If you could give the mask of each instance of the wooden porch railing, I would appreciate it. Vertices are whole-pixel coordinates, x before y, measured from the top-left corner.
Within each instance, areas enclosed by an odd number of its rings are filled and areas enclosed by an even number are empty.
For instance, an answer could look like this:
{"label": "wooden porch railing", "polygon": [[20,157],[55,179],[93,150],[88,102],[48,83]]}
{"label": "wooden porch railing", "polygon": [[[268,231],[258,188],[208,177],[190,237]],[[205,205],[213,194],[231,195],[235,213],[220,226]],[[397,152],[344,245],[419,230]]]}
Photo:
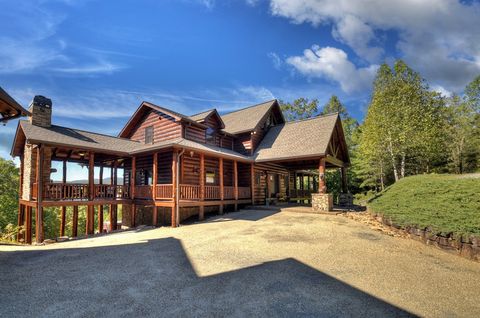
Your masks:
{"label": "wooden porch railing", "polygon": [[157,184],[156,187],[156,199],[169,199],[173,198],[173,185],[171,184]]}
{"label": "wooden porch railing", "polygon": [[225,186],[224,189],[224,199],[234,199],[235,197],[235,187],[231,186]]}
{"label": "wooden porch railing", "polygon": [[200,197],[200,185],[199,185],[180,184],[180,199],[191,200],[198,200]]}
{"label": "wooden porch railing", "polygon": [[135,186],[135,198],[148,199],[149,199],[153,198],[152,194],[153,188],[153,186],[149,185],[139,185]]}
{"label": "wooden porch railing", "polygon": [[[88,184],[82,184],[60,183],[46,183],[44,186],[43,197],[47,200],[85,200],[89,198],[89,193]],[[33,187],[36,188],[36,186]]]}
{"label": "wooden porch railing", "polygon": [[249,187],[238,187],[238,198],[240,199],[244,199],[251,198],[251,188]]}
{"label": "wooden porch railing", "polygon": [[312,190],[304,189],[305,190],[297,189],[290,189],[289,193],[291,198],[299,198],[310,197],[312,192],[313,192]]}
{"label": "wooden porch railing", "polygon": [[205,186],[205,199],[209,200],[216,199],[220,199],[220,187],[218,186]]}

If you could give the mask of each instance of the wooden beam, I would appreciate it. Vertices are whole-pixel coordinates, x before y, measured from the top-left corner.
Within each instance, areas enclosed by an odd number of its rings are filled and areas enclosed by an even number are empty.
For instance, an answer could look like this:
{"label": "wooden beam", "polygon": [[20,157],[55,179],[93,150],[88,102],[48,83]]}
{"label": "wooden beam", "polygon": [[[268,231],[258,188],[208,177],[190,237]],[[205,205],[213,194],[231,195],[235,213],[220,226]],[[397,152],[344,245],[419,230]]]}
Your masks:
{"label": "wooden beam", "polygon": [[77,237],[78,223],[78,206],[73,206],[72,224],[72,237]]}
{"label": "wooden beam", "polygon": [[[233,161],[234,179],[234,198],[236,202],[238,200],[238,170],[237,161],[235,160]],[[238,204],[236,203],[234,205],[234,210],[237,211],[238,209]]]}
{"label": "wooden beam", "polygon": [[[220,192],[220,200],[223,201],[224,199],[224,175],[223,158],[219,158],[219,174]],[[220,204],[219,209],[219,213],[222,214],[223,214],[223,204]]]}
{"label": "wooden beam", "polygon": [[103,164],[101,167],[100,165],[99,176],[99,183],[100,185],[103,184],[103,168],[104,170]]}
{"label": "wooden beam", "polygon": [[158,210],[157,206],[153,206],[153,209],[152,224],[155,228],[156,227],[158,222]]}
{"label": "wooden beam", "polygon": [[[19,203],[18,208],[18,215],[17,224],[19,227],[24,226],[25,222],[25,205]],[[23,238],[25,231],[25,227],[23,230],[23,234],[21,231],[18,231],[16,240],[19,241]]]}
{"label": "wooden beam", "polygon": [[88,205],[87,208],[86,227],[86,235],[93,235],[94,233],[94,205]]}
{"label": "wooden beam", "polygon": [[62,182],[65,183],[66,183],[67,177],[67,161],[65,160],[63,160],[62,175]]}
{"label": "wooden beam", "polygon": [[25,225],[25,235],[24,239],[25,243],[30,244],[32,243],[32,207],[30,206],[26,206]]}
{"label": "wooden beam", "polygon": [[255,203],[255,179],[254,164],[252,163],[250,164],[251,184],[251,204],[254,205]]}
{"label": "wooden beam", "polygon": [[155,200],[157,196],[156,193],[157,186],[158,180],[157,182],[158,174],[158,155],[159,154],[155,153],[153,155],[153,177],[153,187],[152,191],[153,199]]}
{"label": "wooden beam", "polygon": [[65,232],[66,216],[66,206],[62,206],[61,209],[61,217],[60,232],[60,236],[65,236]]}
{"label": "wooden beam", "polygon": [[[200,156],[200,171],[199,175],[200,193],[200,201],[204,201],[205,195],[205,157],[203,153],[201,153]],[[199,219],[200,221],[204,220],[204,207],[200,205],[199,212]]]}
{"label": "wooden beam", "polygon": [[[136,176],[136,158],[134,155],[132,158],[131,178],[130,182],[131,186],[131,198],[134,199],[135,197]],[[132,203],[131,210],[131,218],[130,222],[131,227],[135,227],[135,219],[136,207],[135,203]]]}
{"label": "wooden beam", "polygon": [[345,166],[343,162],[335,157],[328,155],[327,154],[325,161],[335,166],[340,167],[340,168]]}
{"label": "wooden beam", "polygon": [[99,233],[103,233],[103,205],[99,205],[98,208],[98,231]]}
{"label": "wooden beam", "polygon": [[37,243],[42,243],[44,239],[43,216],[43,208],[42,204],[43,194],[43,175],[44,153],[44,148],[42,144],[37,147],[36,173],[37,195],[36,218],[36,230],[35,235]]}
{"label": "wooden beam", "polygon": [[325,158],[321,158],[319,161],[319,193],[327,193],[326,183],[325,176],[325,166],[326,162]]}
{"label": "wooden beam", "polygon": [[91,152],[89,154],[89,169],[88,173],[89,193],[89,200],[93,200],[94,198],[94,154],[95,153]]}
{"label": "wooden beam", "polygon": [[171,220],[171,224],[172,228],[177,226],[176,214],[177,194],[177,165],[177,155],[175,151],[173,152],[172,165],[172,182],[173,200],[172,209]]}

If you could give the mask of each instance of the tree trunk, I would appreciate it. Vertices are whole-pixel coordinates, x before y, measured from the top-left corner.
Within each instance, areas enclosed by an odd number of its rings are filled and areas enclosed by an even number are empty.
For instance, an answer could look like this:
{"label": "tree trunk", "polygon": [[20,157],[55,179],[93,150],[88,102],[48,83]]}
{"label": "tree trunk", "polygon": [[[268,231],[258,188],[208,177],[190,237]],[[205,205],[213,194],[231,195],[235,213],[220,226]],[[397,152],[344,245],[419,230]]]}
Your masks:
{"label": "tree trunk", "polygon": [[394,156],[392,143],[390,140],[389,145],[389,150],[391,157],[393,170],[395,182],[397,182],[399,179],[398,172],[397,168],[395,154]]}
{"label": "tree trunk", "polygon": [[402,153],[401,162],[401,166],[400,170],[401,174],[401,178],[404,178],[405,176],[405,155],[406,154]]}
{"label": "tree trunk", "polygon": [[384,183],[384,177],[383,166],[383,162],[380,167],[380,176],[381,190],[382,192],[385,188]]}

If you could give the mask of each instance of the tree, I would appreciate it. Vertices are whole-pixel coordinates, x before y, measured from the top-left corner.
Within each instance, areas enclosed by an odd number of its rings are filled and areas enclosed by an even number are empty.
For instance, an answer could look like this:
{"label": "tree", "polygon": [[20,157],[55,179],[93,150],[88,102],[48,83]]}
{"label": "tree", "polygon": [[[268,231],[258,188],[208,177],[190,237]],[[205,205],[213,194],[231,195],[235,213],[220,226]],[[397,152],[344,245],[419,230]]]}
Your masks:
{"label": "tree", "polygon": [[444,110],[444,102],[440,95],[430,91],[428,86],[418,73],[411,69],[403,61],[397,60],[392,69],[386,64],[381,65],[376,76],[372,97],[364,123],[360,149],[374,170],[384,176],[391,173],[395,182],[409,174],[415,174],[429,171],[439,156],[444,142],[442,137],[445,125]]}
{"label": "tree", "polygon": [[0,232],[4,232],[8,226],[10,228],[17,223],[18,204],[19,170],[11,160],[6,160],[0,157]]}
{"label": "tree", "polygon": [[318,100],[316,99],[310,100],[306,98],[299,98],[290,103],[286,103],[282,101],[279,101],[280,107],[287,121],[300,120],[310,118],[315,116],[318,112]]}

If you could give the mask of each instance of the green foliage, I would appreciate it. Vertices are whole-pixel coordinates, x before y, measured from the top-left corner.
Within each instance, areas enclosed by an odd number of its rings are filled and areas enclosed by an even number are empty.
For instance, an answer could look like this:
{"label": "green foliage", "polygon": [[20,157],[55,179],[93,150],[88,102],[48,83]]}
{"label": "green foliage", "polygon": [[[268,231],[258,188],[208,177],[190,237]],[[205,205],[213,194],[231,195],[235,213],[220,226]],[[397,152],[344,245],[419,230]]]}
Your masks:
{"label": "green foliage", "polygon": [[318,112],[318,100],[316,99],[310,100],[306,98],[299,98],[291,102],[286,103],[282,101],[279,101],[280,107],[287,121],[299,120],[314,117]]}
{"label": "green foliage", "polygon": [[377,176],[383,185],[392,176],[395,181],[408,175],[429,172],[442,157],[441,150],[445,147],[444,132],[446,124],[444,113],[445,103],[439,94],[430,91],[428,86],[418,73],[409,68],[403,61],[398,60],[391,69],[386,63],[379,68],[374,84],[374,90],[362,130],[362,135],[360,139],[360,152],[364,162],[363,167],[370,167],[365,173],[367,179]]}
{"label": "green foliage", "polygon": [[11,233],[17,223],[18,207],[18,199],[19,177],[19,170],[11,160],[6,160],[0,157],[0,234]]}
{"label": "green foliage", "polygon": [[480,178],[450,175],[420,175],[403,179],[388,188],[368,203],[373,211],[392,218],[395,223],[402,226],[416,226],[422,228],[430,228],[434,231],[445,234],[452,233],[456,235],[480,235],[480,197],[477,192],[480,187]]}

